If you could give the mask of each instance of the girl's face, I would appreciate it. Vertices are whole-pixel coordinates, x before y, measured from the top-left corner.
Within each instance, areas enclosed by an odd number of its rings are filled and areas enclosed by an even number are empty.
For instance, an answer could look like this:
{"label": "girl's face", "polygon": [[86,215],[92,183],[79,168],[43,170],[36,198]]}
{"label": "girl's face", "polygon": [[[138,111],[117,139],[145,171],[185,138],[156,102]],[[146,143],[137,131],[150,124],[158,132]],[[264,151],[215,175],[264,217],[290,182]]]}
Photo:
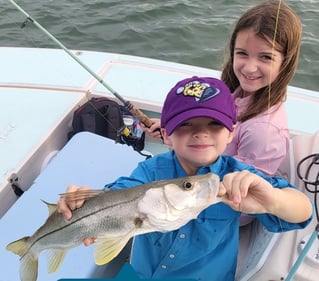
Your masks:
{"label": "girl's face", "polygon": [[195,175],[197,171],[200,167],[214,163],[217,159],[224,151],[226,148],[227,144],[231,142],[233,135],[234,134],[222,125],[211,118],[200,117],[190,119],[176,128],[170,136],[167,135],[165,129],[162,129],[163,138],[166,144],[175,151],[177,157],[180,163],[188,175]]}
{"label": "girl's face", "polygon": [[283,54],[276,50],[268,43],[272,40],[268,42],[256,36],[253,29],[246,29],[239,32],[237,35],[234,48],[234,59],[233,66],[234,72],[240,83],[244,96],[252,95],[258,90],[272,83],[278,76],[283,60]]}

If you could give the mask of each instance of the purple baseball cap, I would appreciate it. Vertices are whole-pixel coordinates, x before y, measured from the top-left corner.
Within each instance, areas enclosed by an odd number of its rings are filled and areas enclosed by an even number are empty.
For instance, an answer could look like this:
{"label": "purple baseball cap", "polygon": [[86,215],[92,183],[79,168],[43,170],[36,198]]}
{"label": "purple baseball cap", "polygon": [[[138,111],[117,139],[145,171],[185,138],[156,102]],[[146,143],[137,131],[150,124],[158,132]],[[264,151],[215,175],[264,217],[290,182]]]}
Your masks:
{"label": "purple baseball cap", "polygon": [[178,82],[169,92],[164,103],[161,116],[161,127],[165,128],[169,136],[175,129],[177,127],[189,119],[199,117],[208,117],[218,121],[226,127],[229,131],[233,131],[233,125],[237,123],[236,111],[234,101],[229,89],[221,80],[209,77],[195,77],[185,79]]}

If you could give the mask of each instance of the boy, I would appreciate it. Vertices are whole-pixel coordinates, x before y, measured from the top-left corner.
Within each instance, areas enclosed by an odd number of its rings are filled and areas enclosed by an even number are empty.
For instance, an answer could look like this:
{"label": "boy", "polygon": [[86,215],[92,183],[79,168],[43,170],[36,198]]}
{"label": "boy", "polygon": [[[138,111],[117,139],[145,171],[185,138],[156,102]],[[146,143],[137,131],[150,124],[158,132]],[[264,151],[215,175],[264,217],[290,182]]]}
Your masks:
{"label": "boy", "polygon": [[[217,280],[230,281],[234,280],[237,259],[238,243],[239,219],[241,212],[253,214],[269,231],[279,232],[303,228],[311,221],[312,207],[310,202],[304,194],[295,189],[286,181],[280,178],[271,178],[266,176],[252,167],[242,163],[229,156],[222,155],[227,145],[232,139],[236,123],[236,113],[233,99],[229,90],[225,84],[217,79],[206,77],[192,77],[179,82],[169,92],[164,104],[161,117],[162,135],[165,141],[171,148],[169,152],[157,155],[150,159],[140,163],[130,177],[120,177],[110,188],[125,188],[153,181],[211,172],[219,175],[221,181],[219,195],[227,196],[226,202],[213,205],[202,212],[196,220],[192,220],[178,230],[164,233],[156,232],[136,236],[133,245],[131,262],[134,269],[142,278],[191,278],[208,281]],[[68,220],[72,215],[71,210],[79,206],[84,202],[67,202],[60,200],[57,208]],[[89,245],[95,239],[87,238],[84,243]],[[68,191],[77,190],[77,186],[70,186]]]}

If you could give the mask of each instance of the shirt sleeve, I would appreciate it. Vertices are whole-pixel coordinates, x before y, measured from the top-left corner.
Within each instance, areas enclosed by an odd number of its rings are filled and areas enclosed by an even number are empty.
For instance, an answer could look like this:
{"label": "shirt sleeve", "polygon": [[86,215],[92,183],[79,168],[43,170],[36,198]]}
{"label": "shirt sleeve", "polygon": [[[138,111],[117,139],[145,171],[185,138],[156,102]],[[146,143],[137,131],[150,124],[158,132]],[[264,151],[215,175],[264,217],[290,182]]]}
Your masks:
{"label": "shirt sleeve", "polygon": [[[267,214],[254,214],[253,216],[255,217],[265,226],[268,231],[273,232],[283,232],[298,229],[302,229],[309,225],[313,218],[313,213],[308,219],[303,222],[297,223],[293,223],[285,221],[274,215],[266,213]],[[298,189],[297,187],[290,183],[285,179],[281,177],[277,176],[271,177],[264,175],[259,171],[255,171],[256,175],[257,174],[266,180],[275,188],[284,188],[288,187],[296,189]]]}
{"label": "shirt sleeve", "polygon": [[237,159],[249,165],[251,165],[269,175],[275,174],[284,158],[285,158],[289,148],[289,140],[288,133],[279,129],[271,123],[259,122],[247,122],[241,130],[238,140],[237,154],[232,155]]}
{"label": "shirt sleeve", "polygon": [[115,181],[111,183],[106,184],[104,188],[104,190],[109,189],[120,189],[132,187],[141,185],[146,183],[150,181],[149,179],[148,181],[148,175],[147,170],[144,169],[142,165],[138,165],[138,167],[134,170],[130,176],[124,176],[120,177]]}
{"label": "shirt sleeve", "polygon": [[136,186],[158,180],[167,179],[178,177],[178,175],[174,173],[175,169],[175,165],[173,159],[173,152],[167,152],[169,153],[156,155],[149,159],[138,163],[137,167],[132,171],[131,175],[127,176],[122,176],[112,183],[106,184],[104,189],[110,188],[113,189],[119,189],[131,187]]}

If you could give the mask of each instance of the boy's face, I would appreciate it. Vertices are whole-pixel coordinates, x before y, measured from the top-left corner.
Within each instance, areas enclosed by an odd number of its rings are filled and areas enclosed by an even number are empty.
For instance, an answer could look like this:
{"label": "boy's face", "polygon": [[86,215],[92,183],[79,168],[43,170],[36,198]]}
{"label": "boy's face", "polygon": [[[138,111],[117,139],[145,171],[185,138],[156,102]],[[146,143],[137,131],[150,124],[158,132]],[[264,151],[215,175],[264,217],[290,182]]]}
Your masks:
{"label": "boy's face", "polygon": [[205,117],[199,117],[190,119],[176,128],[170,136],[167,135],[165,129],[162,129],[163,137],[165,142],[170,148],[174,150],[182,166],[189,175],[195,174],[199,167],[208,165],[215,162],[220,155],[224,152],[228,143],[230,143],[233,137],[233,132],[231,132],[222,125],[213,119]]}

